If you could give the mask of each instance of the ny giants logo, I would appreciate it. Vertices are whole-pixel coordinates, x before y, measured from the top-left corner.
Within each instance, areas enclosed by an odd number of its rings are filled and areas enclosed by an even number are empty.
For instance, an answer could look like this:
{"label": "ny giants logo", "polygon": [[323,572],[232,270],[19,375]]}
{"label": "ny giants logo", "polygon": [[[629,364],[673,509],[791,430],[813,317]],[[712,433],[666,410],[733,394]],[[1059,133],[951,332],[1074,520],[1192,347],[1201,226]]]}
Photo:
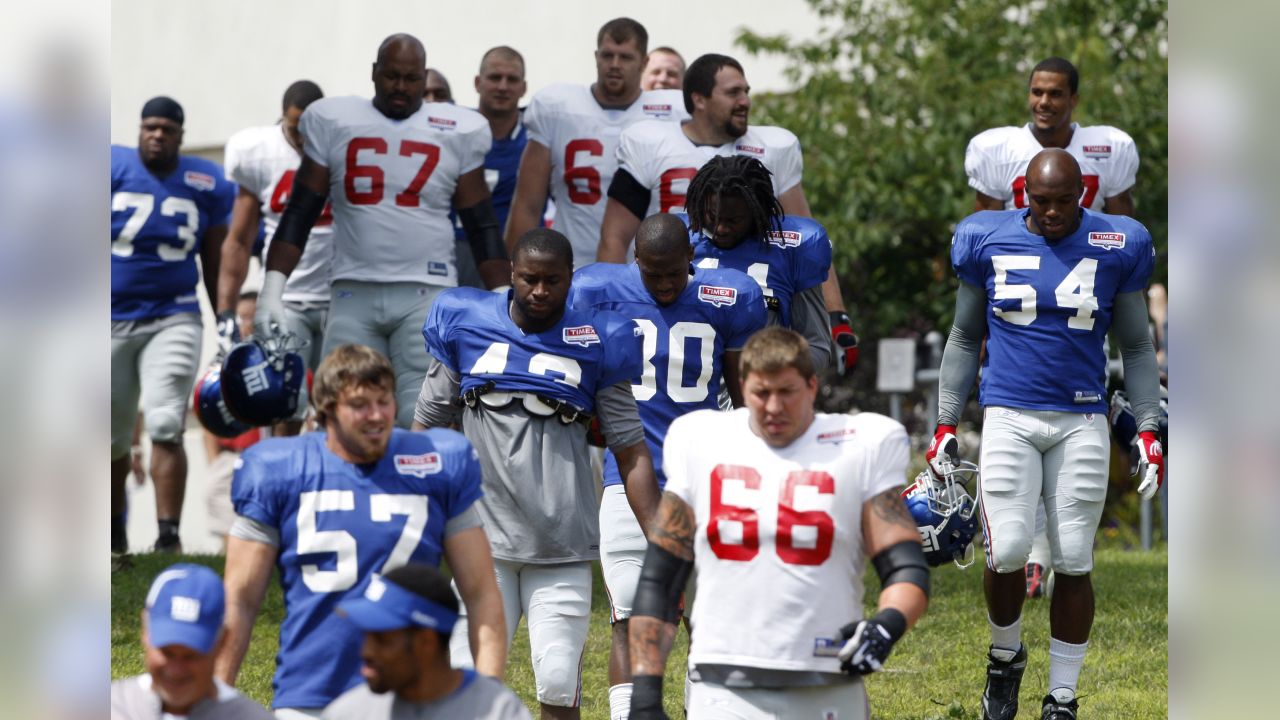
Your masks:
{"label": "ny giants logo", "polygon": [[766,242],[783,248],[798,247],[801,243],[802,236],[800,232],[783,230],[783,231],[768,231],[765,236]]}
{"label": "ny giants logo", "polygon": [[1122,249],[1125,245],[1125,234],[1114,232],[1090,232],[1088,238],[1088,244],[1109,250],[1112,249]]}
{"label": "ny giants logo", "polygon": [[763,156],[765,153],[765,149],[761,147],[752,146],[739,144],[735,146],[735,151],[741,153],[746,153]]}
{"label": "ny giants logo", "polygon": [[216,182],[213,176],[204,173],[193,171],[184,171],[183,183],[198,190],[209,191],[214,189]]}
{"label": "ny giants logo", "polygon": [[1083,146],[1083,152],[1087,157],[1094,158],[1104,158],[1109,157],[1112,151],[1112,147],[1109,145],[1096,145],[1092,146]]}
{"label": "ny giants logo", "polygon": [[398,473],[404,475],[411,475],[416,477],[423,478],[430,474],[440,473],[443,467],[439,453],[432,452],[420,455],[394,455],[395,468]]}
{"label": "ny giants logo", "polygon": [[698,290],[698,300],[709,303],[717,307],[728,306],[736,305],[736,289],[728,287],[713,286],[701,285]]}
{"label": "ny giants logo", "polygon": [[456,127],[456,121],[445,118],[440,118],[429,116],[428,118],[428,122],[431,126],[446,130],[454,130]]}
{"label": "ny giants logo", "polygon": [[600,339],[594,327],[590,325],[564,328],[562,335],[562,341],[567,344],[574,344],[585,348],[594,343],[600,343]]}

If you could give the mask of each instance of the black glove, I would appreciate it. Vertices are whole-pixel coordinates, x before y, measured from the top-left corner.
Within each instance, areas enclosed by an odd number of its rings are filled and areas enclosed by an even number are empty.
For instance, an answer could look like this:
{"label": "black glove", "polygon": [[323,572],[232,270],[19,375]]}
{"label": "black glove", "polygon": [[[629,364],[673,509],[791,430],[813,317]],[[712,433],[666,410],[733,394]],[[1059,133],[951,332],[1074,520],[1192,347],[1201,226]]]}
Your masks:
{"label": "black glove", "polygon": [[837,352],[837,365],[841,375],[848,375],[853,371],[857,363],[859,354],[859,339],[852,329],[848,315],[842,311],[831,311],[829,316],[833,341]]}
{"label": "black glove", "polygon": [[629,719],[634,720],[670,720],[663,708],[662,687],[663,680],[662,676],[646,675],[639,675],[632,678],[632,692]]}
{"label": "black glove", "polygon": [[217,315],[217,321],[216,330],[219,352],[224,355],[237,343],[241,340],[237,318],[234,311],[225,311]]}
{"label": "black glove", "polygon": [[848,640],[838,654],[842,672],[852,675],[864,675],[880,670],[896,642],[905,633],[907,626],[906,618],[897,609],[885,608],[871,618],[844,626],[841,630],[841,635]]}

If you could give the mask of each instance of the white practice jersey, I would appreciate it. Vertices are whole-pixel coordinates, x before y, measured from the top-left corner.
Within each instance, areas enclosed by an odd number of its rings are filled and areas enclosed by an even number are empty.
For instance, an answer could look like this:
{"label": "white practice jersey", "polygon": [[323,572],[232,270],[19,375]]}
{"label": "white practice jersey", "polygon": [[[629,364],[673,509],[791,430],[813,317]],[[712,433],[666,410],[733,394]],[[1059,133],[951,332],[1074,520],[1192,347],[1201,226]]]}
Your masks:
{"label": "white practice jersey", "polygon": [[862,540],[861,518],[864,501],[886,490],[906,484],[908,441],[904,426],[881,414],[817,415],[809,429],[788,447],[774,450],[750,430],[747,408],[727,413],[705,409],[675,419],[664,444],[666,488],[692,506],[696,518],[695,559],[698,590],[692,613],[693,638],[689,657],[690,665],[713,664],[796,671],[839,672],[840,626],[862,618],[863,576],[866,563]]}
{"label": "white practice jersey", "polygon": [[307,107],[300,124],[307,156],[329,169],[335,231],[332,279],[374,282],[414,282],[442,286],[456,286],[455,241],[449,213],[460,176],[481,166],[492,144],[489,124],[478,112],[446,103],[424,103],[418,112],[403,120],[391,120],[375,108],[370,99],[348,96],[321,99]]}
{"label": "white practice jersey", "polygon": [[662,212],[683,212],[688,185],[699,169],[714,156],[745,155],[759,159],[771,173],[775,195],[780,195],[798,185],[802,181],[803,161],[799,139],[788,130],[773,126],[751,126],[742,137],[719,146],[697,145],[685,135],[681,123],[645,121],[634,124],[623,131],[617,152],[618,168],[624,169],[644,187],[650,189],[650,200],[646,216]]}
{"label": "white practice jersey", "polygon": [[[236,132],[227,142],[224,153],[224,166],[228,178],[258,198],[266,233],[266,246],[268,250],[288,200],[296,171],[301,161],[301,154],[287,141],[281,124],[249,128]],[[332,205],[326,203],[324,210],[311,232],[302,257],[286,283],[283,299],[289,302],[329,302],[330,270],[333,253]]]}
{"label": "white practice jersey", "polygon": [[[1030,160],[1044,148],[1034,136],[1028,124],[1020,127],[1003,127],[986,130],[973,138],[966,149],[965,166],[970,186],[982,194],[1003,201],[1006,209],[1026,208],[1025,173]],[[1133,140],[1127,133],[1110,126],[1081,127],[1073,122],[1073,136],[1066,150],[1080,163],[1085,189],[1080,203],[1083,207],[1100,213],[1106,199],[1120,194],[1134,186],[1139,163],[1138,153]]]}
{"label": "white practice jersey", "polygon": [[537,93],[524,113],[530,141],[537,142],[549,148],[551,169],[550,190],[556,209],[552,227],[568,237],[574,249],[575,269],[595,262],[606,201],[606,193],[617,166],[616,153],[620,135],[625,128],[641,120],[679,121],[688,117],[683,105],[682,92],[674,90],[655,90],[643,92],[638,99],[625,109],[605,109],[595,100],[589,85],[555,84]]}

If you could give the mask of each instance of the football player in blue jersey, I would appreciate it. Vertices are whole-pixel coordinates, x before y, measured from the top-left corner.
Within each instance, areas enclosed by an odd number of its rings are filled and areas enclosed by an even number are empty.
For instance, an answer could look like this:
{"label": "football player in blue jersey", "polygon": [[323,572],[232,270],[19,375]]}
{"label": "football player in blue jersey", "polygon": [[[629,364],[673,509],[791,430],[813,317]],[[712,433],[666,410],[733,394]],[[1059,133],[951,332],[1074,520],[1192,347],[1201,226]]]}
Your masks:
{"label": "football player in blue jersey", "polygon": [[1028,660],[1020,635],[1020,616],[1025,594],[1024,566],[1032,547],[1037,502],[1043,498],[1056,587],[1051,600],[1048,693],[1042,701],[1042,720],[1075,720],[1077,712],[1076,689],[1093,621],[1092,548],[1107,489],[1109,448],[1103,340],[1110,328],[1123,357],[1125,385],[1138,421],[1141,482],[1138,489],[1145,498],[1155,494],[1163,480],[1163,454],[1157,434],[1160,416],[1158,371],[1148,329],[1144,292],[1156,258],[1150,235],[1142,225],[1127,217],[1095,213],[1078,207],[1083,185],[1078,162],[1063,149],[1044,149],[1031,160],[1027,174],[1028,209],[977,212],[957,225],[951,259],[960,279],[955,319],[941,365],[939,425],[926,456],[938,475],[960,458],[954,429],[979,367],[980,347],[986,337],[986,356],[978,397],[984,408],[981,455],[981,503],[987,559],[984,582],[992,641],[988,656],[988,677],[982,701],[984,719],[1003,720],[1016,716],[1020,682]]}
{"label": "football player in blue jersey", "polygon": [[[488,50],[483,56],[474,83],[479,97],[477,111],[489,121],[493,144],[484,161],[485,177],[491,191],[493,208],[500,227],[504,226],[511,206],[521,156],[527,143],[527,130],[521,120],[523,111],[518,105],[527,88],[523,55],[511,47],[498,46]],[[459,285],[483,288],[464,230],[459,222],[455,222],[455,234],[457,246]]]}
{"label": "football player in blue jersey", "polygon": [[365,346],[350,344],[337,347],[315,371],[312,401],[322,432],[265,440],[246,451],[233,478],[232,498],[237,516],[228,541],[225,573],[228,639],[217,660],[218,677],[233,685],[274,568],[278,569],[286,610],[280,633],[273,703],[278,716],[313,716],[342,693],[360,683],[360,631],[333,613],[340,602],[361,596],[374,575],[412,561],[435,565],[447,558],[462,599],[474,608],[471,632],[479,672],[501,678],[508,644],[489,548],[475,505],[482,493],[478,454],[461,434],[443,429],[419,434],[395,428],[395,372],[388,358]]}
{"label": "football player in blue jersey", "polygon": [[[538,227],[519,238],[513,255],[512,290],[501,295],[468,287],[445,291],[433,306],[423,330],[432,361],[415,411],[415,427],[460,426],[481,454],[485,494],[478,507],[492,548],[509,632],[527,615],[538,699],[545,719],[579,717],[582,660],[590,618],[591,562],[599,557],[596,495],[587,435],[595,417],[614,458],[632,512],[644,529],[657,508],[658,488],[630,380],[643,376],[641,330],[622,314],[567,306],[573,270],[573,250],[567,238],[557,231]],[[453,634],[455,663],[467,657],[463,633]]]}
{"label": "football player in blue jersey", "polygon": [[179,525],[188,463],[182,443],[187,404],[198,370],[203,328],[196,294],[200,275],[195,256],[199,255],[203,266],[203,281],[209,297],[215,299],[219,257],[236,191],[217,164],[203,159],[179,155],[185,117],[181,105],[163,95],[149,100],[142,109],[138,148],[111,146],[111,299],[112,553],[127,553],[125,481],[130,470],[130,449],[142,385],[146,386],[143,405],[144,426],[152,442],[151,475],[156,485],[157,551],[180,552]]}
{"label": "football player in blue jersey", "polygon": [[688,224],[697,267],[705,268],[724,267],[744,272],[756,280],[765,295],[769,324],[794,329],[806,338],[819,375],[833,363],[834,353],[830,323],[824,302],[822,285],[831,269],[832,245],[822,225],[811,218],[785,215],[773,191],[769,170],[755,158],[737,155],[713,158],[699,170],[687,189],[685,215],[678,215]]}
{"label": "football player in blue jersey", "polygon": [[[636,236],[636,261],[629,265],[597,263],[576,271],[569,300],[572,307],[595,311],[611,311],[633,319],[643,332],[643,374],[631,383],[660,488],[666,483],[662,468],[662,444],[673,419],[698,409],[715,409],[722,381],[736,408],[743,405],[738,373],[738,356],[747,339],[766,324],[766,311],[762,291],[753,279],[738,270],[692,267],[693,252],[684,223],[672,214],[654,214],[640,223]],[[626,501],[615,456],[607,453],[604,468],[604,491],[600,506],[601,563],[611,605],[612,645],[609,667],[611,719],[624,719],[629,715],[631,689],[627,635],[633,599],[648,543]]]}

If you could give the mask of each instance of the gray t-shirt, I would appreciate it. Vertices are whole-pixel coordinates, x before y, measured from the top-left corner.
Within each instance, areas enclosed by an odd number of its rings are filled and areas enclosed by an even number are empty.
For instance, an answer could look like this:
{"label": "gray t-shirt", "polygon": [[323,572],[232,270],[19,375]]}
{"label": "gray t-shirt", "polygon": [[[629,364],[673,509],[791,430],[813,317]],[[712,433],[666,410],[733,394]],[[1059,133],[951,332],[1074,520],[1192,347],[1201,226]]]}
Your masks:
{"label": "gray t-shirt", "polygon": [[[161,699],[152,689],[152,679],[149,673],[113,681],[111,685],[111,720],[156,720],[177,717],[163,713]],[[197,702],[186,717],[190,720],[273,720],[274,716],[264,708],[216,678],[217,697]]]}
{"label": "gray t-shirt", "polygon": [[531,720],[529,712],[515,694],[495,679],[466,670],[462,686],[446,697],[428,703],[415,703],[402,700],[394,693],[374,694],[364,682],[336,698],[324,711],[322,717],[326,720],[483,720]]}
{"label": "gray t-shirt", "polygon": [[[564,423],[556,417],[544,418],[530,415],[518,401],[497,409],[478,403],[475,408],[459,407],[452,402],[458,395],[459,377],[433,357],[415,411],[415,420],[429,427],[447,427],[461,422],[462,431],[477,450],[482,467],[484,496],[476,503],[494,558],[515,562],[547,564],[596,560],[599,554],[598,506],[586,432],[582,423]],[[596,407],[609,447],[625,448],[645,440],[629,384],[621,383],[596,392]]]}

